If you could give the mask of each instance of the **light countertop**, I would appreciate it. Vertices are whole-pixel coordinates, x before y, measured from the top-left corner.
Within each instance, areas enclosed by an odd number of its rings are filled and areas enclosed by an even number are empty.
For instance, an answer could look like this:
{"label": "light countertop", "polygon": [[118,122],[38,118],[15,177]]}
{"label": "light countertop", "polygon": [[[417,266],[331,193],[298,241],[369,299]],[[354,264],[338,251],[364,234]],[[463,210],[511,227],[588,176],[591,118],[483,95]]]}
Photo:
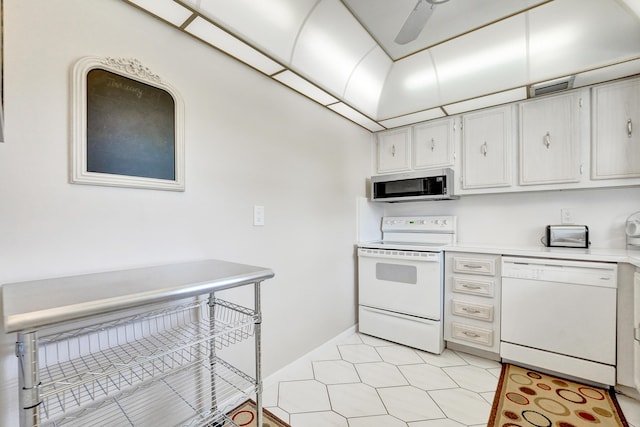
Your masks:
{"label": "light countertop", "polygon": [[199,261],[74,276],[7,284],[2,285],[4,321],[5,332],[29,331],[57,323],[75,320],[155,303],[170,301],[257,282],[273,277],[274,273],[270,269],[216,260]]}
{"label": "light countertop", "polygon": [[564,259],[622,263],[630,263],[640,268],[640,251],[634,250],[603,248],[591,248],[587,249],[571,248],[554,248],[530,246],[518,247],[520,246],[507,246],[462,243],[446,246],[443,250],[451,252],[464,252],[507,255],[512,256]]}

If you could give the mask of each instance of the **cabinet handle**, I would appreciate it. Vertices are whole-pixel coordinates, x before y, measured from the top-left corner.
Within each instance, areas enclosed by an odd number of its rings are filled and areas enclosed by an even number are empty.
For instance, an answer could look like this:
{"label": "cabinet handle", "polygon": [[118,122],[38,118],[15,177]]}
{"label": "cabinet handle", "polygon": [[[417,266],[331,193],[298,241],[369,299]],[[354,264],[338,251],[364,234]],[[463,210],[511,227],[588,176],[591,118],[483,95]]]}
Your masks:
{"label": "cabinet handle", "polygon": [[434,138],[431,138],[431,151],[433,152],[435,148],[435,143]]}
{"label": "cabinet handle", "polygon": [[547,132],[544,138],[544,145],[545,145],[547,149],[549,149],[551,144],[551,139],[550,132]]}
{"label": "cabinet handle", "polygon": [[481,148],[481,152],[485,158],[487,156],[488,148],[487,142],[486,141],[482,144]]}
{"label": "cabinet handle", "polygon": [[467,307],[462,307],[462,310],[470,314],[478,314],[482,312],[480,310]]}
{"label": "cabinet handle", "polygon": [[394,157],[395,157],[396,150],[395,145],[394,143],[392,146],[391,153],[393,158]]}
{"label": "cabinet handle", "polygon": [[467,331],[462,331],[463,334],[467,336],[473,338],[477,338],[481,336],[476,333]]}
{"label": "cabinet handle", "polygon": [[632,121],[633,120],[629,119],[627,121],[627,134],[630,139],[632,136]]}
{"label": "cabinet handle", "polygon": [[478,269],[483,267],[480,265],[467,264],[463,264],[463,267],[473,269]]}
{"label": "cabinet handle", "polygon": [[477,290],[481,289],[481,287],[476,285],[472,285],[464,284],[461,286],[467,289],[473,290]]}

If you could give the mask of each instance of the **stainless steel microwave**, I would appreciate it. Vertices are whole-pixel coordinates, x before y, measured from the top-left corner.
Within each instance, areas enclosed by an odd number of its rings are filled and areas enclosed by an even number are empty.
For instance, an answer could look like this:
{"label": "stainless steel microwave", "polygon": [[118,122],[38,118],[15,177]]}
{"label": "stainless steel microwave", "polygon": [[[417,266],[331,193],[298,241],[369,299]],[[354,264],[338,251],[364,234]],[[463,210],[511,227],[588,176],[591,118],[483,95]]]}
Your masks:
{"label": "stainless steel microwave", "polygon": [[442,169],[434,169],[422,171],[393,174],[381,175],[371,177],[371,200],[378,202],[401,202],[427,200],[448,200],[459,198],[454,195],[454,185],[453,170],[449,168]]}

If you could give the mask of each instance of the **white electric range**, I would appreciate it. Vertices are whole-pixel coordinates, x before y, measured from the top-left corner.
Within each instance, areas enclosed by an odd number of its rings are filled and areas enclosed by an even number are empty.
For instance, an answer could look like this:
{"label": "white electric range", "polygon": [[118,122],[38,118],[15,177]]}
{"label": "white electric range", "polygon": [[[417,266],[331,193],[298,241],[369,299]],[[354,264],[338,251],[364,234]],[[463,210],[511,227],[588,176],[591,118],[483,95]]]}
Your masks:
{"label": "white electric range", "polygon": [[443,285],[444,281],[443,248],[456,242],[457,221],[455,216],[414,216],[410,217],[383,217],[381,226],[382,240],[359,243],[358,248],[359,332],[438,354],[444,350],[443,327]]}

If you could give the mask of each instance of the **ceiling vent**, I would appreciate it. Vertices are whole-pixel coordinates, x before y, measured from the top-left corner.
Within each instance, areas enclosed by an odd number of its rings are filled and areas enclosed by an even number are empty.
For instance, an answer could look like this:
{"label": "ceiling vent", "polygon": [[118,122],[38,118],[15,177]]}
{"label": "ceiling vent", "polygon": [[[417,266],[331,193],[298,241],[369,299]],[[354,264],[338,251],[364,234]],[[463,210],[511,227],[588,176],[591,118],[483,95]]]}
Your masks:
{"label": "ceiling vent", "polygon": [[565,77],[540,83],[535,84],[530,86],[530,92],[529,90],[530,97],[535,97],[549,94],[573,88],[575,77],[574,75]]}

